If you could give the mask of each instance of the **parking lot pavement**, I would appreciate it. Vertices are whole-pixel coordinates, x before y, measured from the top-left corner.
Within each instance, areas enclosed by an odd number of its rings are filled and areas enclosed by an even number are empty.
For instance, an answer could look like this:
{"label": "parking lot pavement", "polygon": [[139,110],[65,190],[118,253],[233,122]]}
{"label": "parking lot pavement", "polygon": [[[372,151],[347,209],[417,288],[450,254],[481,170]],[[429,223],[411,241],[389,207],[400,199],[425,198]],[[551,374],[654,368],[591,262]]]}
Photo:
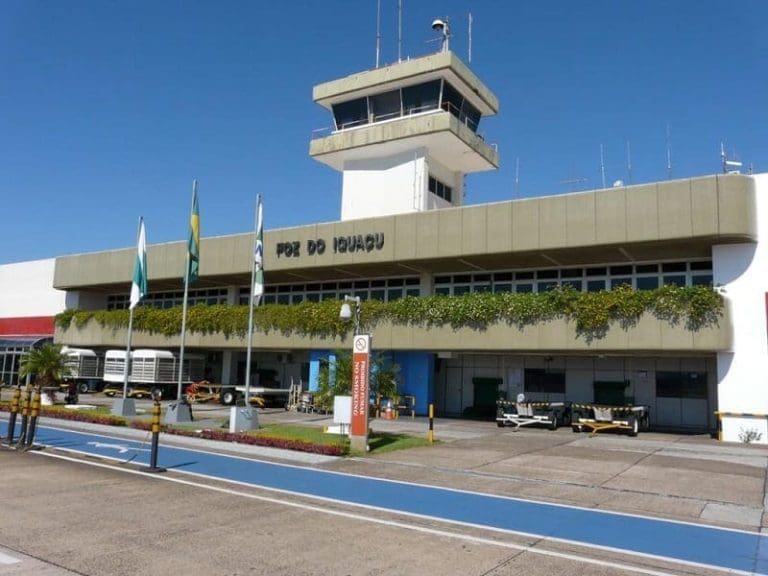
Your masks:
{"label": "parking lot pavement", "polygon": [[[357,458],[307,460],[303,463],[340,471],[529,499],[712,524],[746,530],[763,530],[768,524],[764,506],[768,447],[760,445],[723,444],[705,435],[642,433],[635,438],[608,432],[596,435],[574,434],[568,427],[555,430],[497,428],[496,423],[451,419],[435,419],[436,443],[431,446]],[[322,427],[334,423],[331,416],[273,409],[258,409],[259,423],[288,422]],[[428,425],[427,418],[401,417],[395,420],[371,419],[373,431],[397,432],[426,436]],[[196,439],[184,439],[185,445],[194,445],[216,450],[236,450],[242,454],[261,458],[298,459],[297,453],[282,455],[267,448],[218,444]],[[229,415],[230,408],[211,404],[193,406],[194,421],[202,427],[221,425]],[[148,411],[151,401],[137,401],[138,409]],[[168,436],[161,441],[178,442],[176,438]]]}

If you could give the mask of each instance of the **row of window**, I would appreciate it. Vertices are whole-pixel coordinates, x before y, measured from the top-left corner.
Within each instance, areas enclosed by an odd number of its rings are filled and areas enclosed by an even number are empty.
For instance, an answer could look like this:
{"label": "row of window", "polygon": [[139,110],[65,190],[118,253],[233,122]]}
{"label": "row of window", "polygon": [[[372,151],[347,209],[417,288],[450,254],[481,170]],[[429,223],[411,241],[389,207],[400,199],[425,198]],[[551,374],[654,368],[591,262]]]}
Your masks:
{"label": "row of window", "polygon": [[447,81],[439,79],[339,103],[332,106],[336,130],[340,130],[433,110],[442,109],[451,113],[474,131],[477,131],[481,115],[479,111],[467,100]]}
{"label": "row of window", "polygon": [[[418,277],[398,278],[332,282],[267,286],[263,300],[267,304],[297,304],[305,301],[316,302],[327,300],[340,300],[346,295],[356,296],[363,300],[393,301],[406,296],[420,296],[420,281]],[[250,288],[240,288],[239,299],[240,304],[249,304]]]}
{"label": "row of window", "polygon": [[[209,289],[189,290],[188,295],[188,305],[205,304],[211,305],[227,303],[227,296],[228,290],[225,288],[217,288],[215,289]],[[143,301],[143,304],[157,308],[170,308],[183,305],[184,291],[174,291],[172,292],[160,292],[148,294]],[[109,295],[107,301],[107,310],[128,308],[129,302],[129,295]]]}
{"label": "row of window", "polygon": [[[700,372],[680,372],[658,371],[656,375],[656,397],[664,398],[707,399],[707,380],[706,373]],[[566,376],[563,370],[526,369],[524,373],[524,389],[526,393],[566,394]],[[629,382],[608,383],[604,382],[600,384],[617,384],[619,389],[623,390],[629,386]],[[615,402],[605,402],[616,404],[624,404],[624,394]],[[594,393],[598,394],[597,382]],[[601,399],[595,398],[596,403]]]}
{"label": "row of window", "polygon": [[452,188],[446,185],[442,182],[432,176],[429,176],[428,183],[428,190],[432,193],[445,200],[452,203]]}
{"label": "row of window", "polygon": [[459,296],[467,293],[494,292],[516,292],[520,293],[545,292],[560,287],[570,287],[578,291],[592,292],[616,288],[622,284],[638,290],[653,290],[665,285],[689,286],[712,285],[712,260],[703,261],[651,263],[631,265],[626,264],[594,267],[534,270],[468,274],[444,275],[434,277],[435,294]]}
{"label": "row of window", "polygon": [[[665,285],[694,286],[712,284],[712,260],[696,260],[653,263],[608,265],[604,266],[487,272],[470,274],[437,275],[434,279],[434,295],[458,296],[470,293],[497,292],[516,292],[520,293],[543,292],[566,286],[576,290],[589,292],[612,289],[625,284],[637,290],[651,290]],[[296,304],[306,301],[317,302],[331,299],[338,300],[347,295],[359,296],[363,300],[393,301],[406,296],[421,296],[420,280],[417,276],[396,278],[292,284],[266,285],[263,303]],[[226,288],[190,290],[188,304],[227,304],[227,292]],[[169,308],[183,304],[183,291],[151,293],[142,303],[159,308]],[[107,304],[108,309],[124,309],[128,307],[129,295],[110,295]],[[249,304],[250,288],[244,287],[239,290],[238,299],[239,304]]]}

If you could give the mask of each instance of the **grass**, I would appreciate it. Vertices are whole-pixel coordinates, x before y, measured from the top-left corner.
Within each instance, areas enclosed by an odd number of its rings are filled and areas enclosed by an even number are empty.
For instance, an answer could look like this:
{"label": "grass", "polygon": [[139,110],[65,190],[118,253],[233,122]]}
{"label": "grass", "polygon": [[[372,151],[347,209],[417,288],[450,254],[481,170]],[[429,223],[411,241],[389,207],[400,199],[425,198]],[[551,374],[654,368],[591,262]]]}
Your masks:
{"label": "grass", "polygon": [[[323,429],[317,426],[273,423],[264,425],[260,429],[248,432],[249,435],[265,438],[300,441],[320,446],[332,446],[341,448],[342,453],[349,453],[350,442],[347,436],[325,433]],[[430,445],[426,438],[407,435],[381,432],[372,432],[369,436],[369,449],[368,454],[381,454],[399,450],[428,446]],[[68,419],[77,419],[78,414],[85,416],[102,417],[106,420],[114,419],[116,424],[119,419],[122,426],[126,425],[125,419],[111,416],[111,408],[107,406],[98,406],[92,409],[82,410],[71,410],[59,405],[42,407],[48,415],[55,417],[59,414],[68,416]],[[177,428],[188,430],[195,429],[197,425],[193,422]],[[9,404],[9,402],[0,401],[0,406]]]}

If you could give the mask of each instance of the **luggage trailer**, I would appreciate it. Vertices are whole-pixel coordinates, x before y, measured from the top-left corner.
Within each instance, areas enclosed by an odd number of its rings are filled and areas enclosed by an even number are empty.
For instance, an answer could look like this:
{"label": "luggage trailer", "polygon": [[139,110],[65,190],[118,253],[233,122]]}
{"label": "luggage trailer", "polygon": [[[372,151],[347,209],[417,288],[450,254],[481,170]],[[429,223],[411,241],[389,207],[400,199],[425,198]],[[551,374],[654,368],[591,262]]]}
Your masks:
{"label": "luggage trailer", "polygon": [[590,404],[572,404],[572,411],[573,416],[571,425],[574,433],[578,433],[587,430],[591,432],[590,437],[605,430],[616,430],[625,432],[630,436],[637,436],[639,431],[648,431],[650,427],[650,407],[642,405],[610,406]]}
{"label": "luggage trailer", "polygon": [[523,426],[533,425],[537,424],[546,426],[551,430],[556,430],[559,424],[567,425],[570,421],[570,402],[534,402],[497,400],[497,416],[496,420],[498,427],[503,427],[509,424],[514,426],[513,431],[517,431]]}

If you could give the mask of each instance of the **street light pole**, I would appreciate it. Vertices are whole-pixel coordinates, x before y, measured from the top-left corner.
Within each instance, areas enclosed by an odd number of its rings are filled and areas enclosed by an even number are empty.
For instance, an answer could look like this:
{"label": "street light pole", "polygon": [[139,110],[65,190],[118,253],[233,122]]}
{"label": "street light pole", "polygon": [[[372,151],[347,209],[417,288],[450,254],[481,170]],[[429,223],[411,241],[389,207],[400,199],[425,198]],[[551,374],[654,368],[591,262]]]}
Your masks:
{"label": "street light pole", "polygon": [[353,344],[352,355],[353,363],[352,404],[352,416],[350,440],[350,446],[353,452],[364,452],[368,450],[369,382],[371,338],[369,334],[360,334],[360,324],[361,302],[360,297],[345,295],[340,312],[340,319],[347,321],[353,319]]}

